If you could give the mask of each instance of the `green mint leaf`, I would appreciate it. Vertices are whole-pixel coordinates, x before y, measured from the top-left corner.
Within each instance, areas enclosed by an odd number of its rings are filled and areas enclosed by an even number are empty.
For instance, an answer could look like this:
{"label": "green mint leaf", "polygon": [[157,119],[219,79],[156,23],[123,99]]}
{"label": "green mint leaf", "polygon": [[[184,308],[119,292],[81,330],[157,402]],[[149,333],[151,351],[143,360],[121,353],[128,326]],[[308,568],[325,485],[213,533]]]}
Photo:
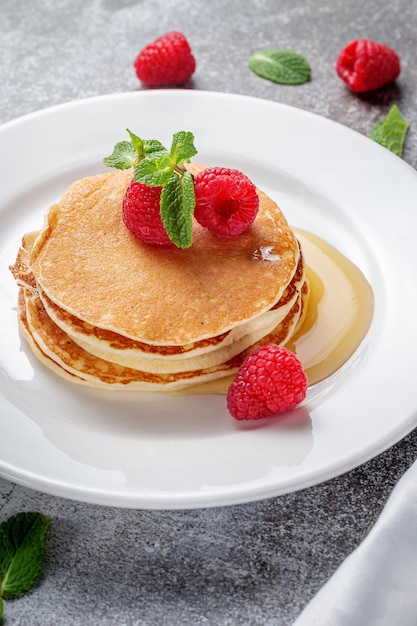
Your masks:
{"label": "green mint leaf", "polygon": [[167,152],[166,148],[162,145],[162,143],[157,140],[143,140],[143,151],[144,155],[160,152],[162,154]]}
{"label": "green mint leaf", "polygon": [[114,167],[118,169],[128,169],[137,165],[143,157],[149,154],[164,153],[168,152],[158,140],[143,140],[128,129],[126,129],[132,141],[121,141],[116,144],[111,155],[103,159],[103,163],[109,167]]}
{"label": "green mint leaf", "polygon": [[197,153],[197,151],[194,145],[194,135],[188,131],[180,131],[174,134],[170,151],[170,156],[174,165],[181,165],[185,161],[187,161]]}
{"label": "green mint leaf", "polygon": [[116,144],[111,155],[103,159],[103,162],[106,166],[124,170],[135,166],[138,161],[138,154],[132,143],[128,141],[121,141]]}
{"label": "green mint leaf", "polygon": [[180,248],[189,248],[192,243],[192,219],[195,203],[194,183],[191,175],[188,171],[181,176],[173,174],[163,189],[161,195],[161,217],[166,230],[171,240]]}
{"label": "green mint leaf", "polygon": [[372,129],[369,137],[378,143],[382,144],[383,140],[383,132],[384,120],[380,120],[382,121],[377,122]]}
{"label": "green mint leaf", "polygon": [[123,169],[134,166],[133,180],[151,187],[162,187],[160,207],[162,221],[171,240],[180,248],[189,248],[192,243],[192,217],[195,205],[194,182],[190,173],[185,170],[184,163],[190,160],[197,152],[194,143],[194,135],[188,131],[180,131],[174,134],[169,152],[158,140],[143,140],[128,129],[131,141],[120,142],[115,146],[113,154],[103,160],[106,165]]}
{"label": "green mint leaf", "polygon": [[400,157],[402,156],[404,143],[409,124],[403,119],[397,106],[393,105],[384,119],[377,122],[371,131],[370,138],[388,149],[395,154]]}
{"label": "green mint leaf", "polygon": [[41,572],[44,557],[46,537],[46,533],[50,524],[50,519],[38,513],[28,512],[21,512],[11,517],[0,525],[0,597],[6,598],[24,594],[34,586]]}
{"label": "green mint leaf", "polygon": [[128,129],[127,130],[131,138],[131,142],[137,153],[137,163],[142,158],[148,154],[159,152],[163,153],[167,151],[165,147],[157,140],[143,140],[133,133]]}
{"label": "green mint leaf", "polygon": [[134,172],[134,180],[136,181],[152,187],[159,186],[164,186],[168,181],[172,175],[174,167],[168,154],[160,154],[159,152],[155,152],[142,159],[136,166]]}
{"label": "green mint leaf", "polygon": [[311,69],[309,64],[305,58],[300,54],[290,50],[268,49],[257,51],[249,58],[249,67],[253,72],[262,77],[274,82],[284,84],[301,84],[309,81],[311,77]]}
{"label": "green mint leaf", "polygon": [[131,141],[131,143],[136,152],[137,157],[136,162],[137,162],[143,157],[144,151],[144,147],[142,139],[133,133],[128,129],[126,129],[130,137]]}

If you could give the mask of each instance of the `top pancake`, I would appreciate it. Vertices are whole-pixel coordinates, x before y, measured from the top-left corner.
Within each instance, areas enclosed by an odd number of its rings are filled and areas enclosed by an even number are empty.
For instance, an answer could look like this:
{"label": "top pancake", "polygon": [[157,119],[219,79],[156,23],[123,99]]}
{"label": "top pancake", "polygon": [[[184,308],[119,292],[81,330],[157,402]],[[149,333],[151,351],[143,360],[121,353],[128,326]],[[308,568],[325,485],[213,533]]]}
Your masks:
{"label": "top pancake", "polygon": [[270,309],[279,299],[292,278],[298,264],[299,250],[295,237],[279,207],[260,190],[260,210],[252,227],[236,239],[219,239],[193,221],[193,246],[188,249],[154,247],[141,243],[126,228],[121,217],[121,202],[132,175],[131,170],[109,172],[77,181],[67,191],[60,202],[50,207],[44,228],[37,238],[31,254],[30,265],[37,282],[50,299],[63,309],[90,324],[154,345],[182,345],[218,335]]}

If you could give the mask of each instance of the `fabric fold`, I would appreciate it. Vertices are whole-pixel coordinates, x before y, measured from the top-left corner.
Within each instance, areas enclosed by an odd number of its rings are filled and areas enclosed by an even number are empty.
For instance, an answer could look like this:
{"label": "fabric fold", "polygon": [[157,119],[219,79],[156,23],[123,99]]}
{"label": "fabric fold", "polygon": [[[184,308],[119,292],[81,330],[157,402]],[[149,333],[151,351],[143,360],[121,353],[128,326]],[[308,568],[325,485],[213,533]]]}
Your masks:
{"label": "fabric fold", "polygon": [[363,542],[344,561],[329,580],[308,604],[292,626],[416,626],[417,622],[417,462],[415,462],[399,480],[375,524]]}

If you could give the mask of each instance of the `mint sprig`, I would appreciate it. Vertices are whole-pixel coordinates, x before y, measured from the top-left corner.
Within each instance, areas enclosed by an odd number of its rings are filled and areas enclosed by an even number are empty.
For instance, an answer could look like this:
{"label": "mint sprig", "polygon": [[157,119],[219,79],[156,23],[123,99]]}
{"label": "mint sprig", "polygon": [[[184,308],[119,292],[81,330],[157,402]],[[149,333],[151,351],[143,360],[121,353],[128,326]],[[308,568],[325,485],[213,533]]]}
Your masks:
{"label": "mint sprig", "polygon": [[163,154],[156,153],[150,158],[145,157],[135,166],[134,173],[134,180],[150,186],[150,187],[165,186],[172,175],[174,169],[172,166],[169,154]]}
{"label": "mint sprig", "polygon": [[291,50],[273,49],[264,49],[253,53],[248,62],[249,68],[256,74],[273,82],[290,85],[302,84],[309,81],[311,77],[311,68],[306,58],[297,52]]}
{"label": "mint sprig", "polygon": [[111,155],[102,160],[106,166],[123,170],[132,167],[137,163],[138,153],[136,148],[133,144],[133,142],[123,141],[116,144]]}
{"label": "mint sprig", "polygon": [[182,176],[172,175],[164,187],[161,194],[161,218],[166,230],[170,237],[174,242],[182,242],[180,247],[185,248],[191,247],[192,242],[192,219],[195,203],[194,182],[190,173],[186,171]]}
{"label": "mint sprig", "polygon": [[174,134],[169,151],[158,140],[143,140],[128,130],[131,141],[123,141],[116,144],[111,155],[102,160],[106,166],[122,169],[134,168],[133,179],[151,187],[162,187],[160,206],[161,206],[161,218],[168,235],[176,246],[182,248],[189,248],[192,243],[191,227],[195,203],[194,186],[192,176],[186,171],[184,164],[192,158],[197,152],[194,143],[194,135],[188,131],[180,131]]}
{"label": "mint sprig", "polygon": [[112,154],[102,160],[107,167],[114,167],[121,170],[128,169],[137,165],[141,159],[149,154],[163,154],[167,152],[165,147],[158,140],[143,140],[127,129],[131,140],[129,141],[125,140],[115,144]]}
{"label": "mint sprig", "polygon": [[184,163],[197,153],[197,151],[194,146],[194,137],[192,133],[184,131],[178,131],[173,137],[170,152],[165,149],[153,151],[149,151],[140,158],[134,170],[134,180],[145,184],[149,186],[165,186],[174,174],[181,177],[184,172]]}
{"label": "mint sprig", "polygon": [[375,124],[370,133],[370,138],[391,151],[398,156],[402,157],[404,142],[409,125],[402,117],[397,105],[393,105],[390,109],[386,117]]}
{"label": "mint sprig", "polygon": [[51,519],[39,513],[29,512],[20,512],[0,524],[0,620],[3,612],[3,603],[2,598],[9,598],[21,595],[32,589],[39,577],[43,564],[47,532]]}

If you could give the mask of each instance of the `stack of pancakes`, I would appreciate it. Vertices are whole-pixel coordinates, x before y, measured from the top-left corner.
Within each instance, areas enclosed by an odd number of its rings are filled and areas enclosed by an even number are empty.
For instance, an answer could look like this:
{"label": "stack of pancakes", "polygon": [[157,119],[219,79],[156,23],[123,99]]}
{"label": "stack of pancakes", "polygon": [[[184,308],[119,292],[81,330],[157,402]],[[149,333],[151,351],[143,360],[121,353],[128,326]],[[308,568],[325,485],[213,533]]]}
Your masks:
{"label": "stack of pancakes", "polygon": [[188,249],[154,247],[140,242],[125,228],[121,213],[122,198],[133,175],[130,171],[113,171],[74,182],[59,202],[50,208],[42,231],[25,235],[15,263],[11,270],[20,287],[18,306],[21,327],[34,352],[43,363],[65,378],[92,386],[115,389],[156,390],[174,390],[234,374],[247,354],[260,345],[272,342],[282,345],[289,341],[305,315],[308,296],[305,263],[299,243],[279,208],[266,194],[259,190],[260,206],[256,220],[250,229],[235,239],[219,239],[194,221],[192,247]]}

